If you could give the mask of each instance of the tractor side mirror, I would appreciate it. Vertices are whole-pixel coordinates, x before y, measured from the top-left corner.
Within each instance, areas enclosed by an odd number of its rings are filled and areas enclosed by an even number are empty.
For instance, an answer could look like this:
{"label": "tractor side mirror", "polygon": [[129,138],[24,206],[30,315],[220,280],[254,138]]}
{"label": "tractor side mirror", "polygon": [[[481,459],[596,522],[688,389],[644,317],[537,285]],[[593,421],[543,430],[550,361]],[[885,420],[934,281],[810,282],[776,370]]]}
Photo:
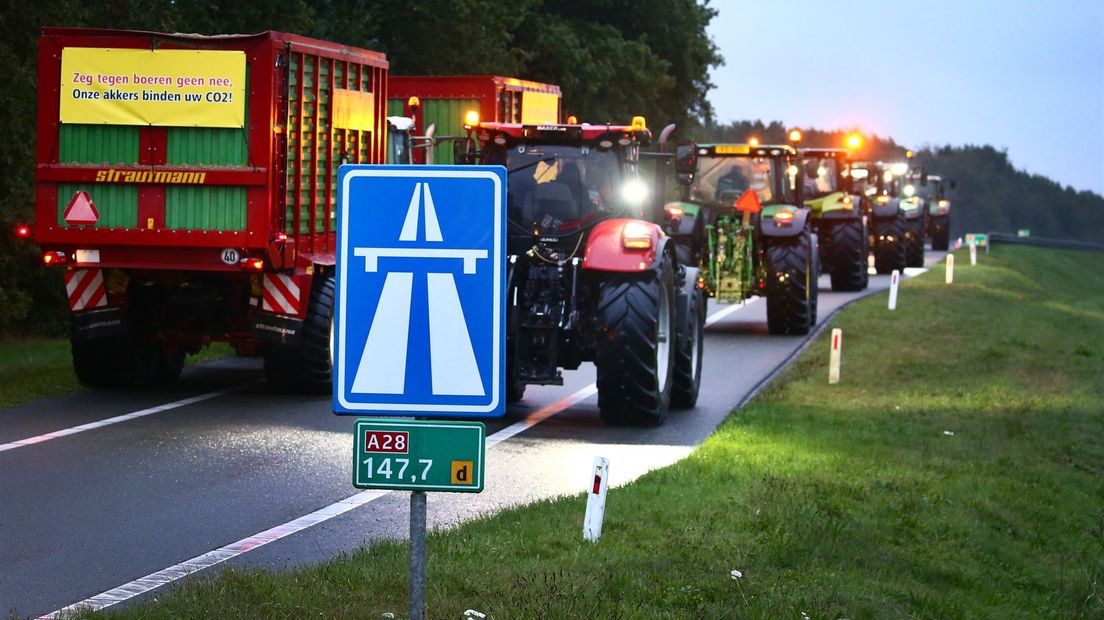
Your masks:
{"label": "tractor side mirror", "polygon": [[956,188],[956,183],[953,179],[949,181],[949,187],[951,190],[955,190]]}
{"label": "tractor side mirror", "polygon": [[678,183],[682,185],[690,185],[697,170],[698,160],[696,143],[687,140],[679,142],[676,147],[676,160],[675,165]]}
{"label": "tractor side mirror", "polygon": [[926,186],[928,183],[928,173],[923,168],[921,171],[920,180],[920,184]]}

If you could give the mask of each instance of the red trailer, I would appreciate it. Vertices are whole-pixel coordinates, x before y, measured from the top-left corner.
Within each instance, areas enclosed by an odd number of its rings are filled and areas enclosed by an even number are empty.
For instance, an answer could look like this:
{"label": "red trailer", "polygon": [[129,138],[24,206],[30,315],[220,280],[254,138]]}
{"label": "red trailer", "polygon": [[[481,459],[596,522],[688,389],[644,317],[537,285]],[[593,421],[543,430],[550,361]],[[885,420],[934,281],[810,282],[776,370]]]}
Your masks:
{"label": "red trailer", "polygon": [[[431,125],[436,125],[435,136],[466,138],[465,115],[469,112],[477,112],[481,121],[490,122],[536,124],[555,124],[560,122],[561,108],[561,92],[559,86],[500,76],[483,75],[479,76],[389,76],[388,115],[414,117],[416,127],[424,131]],[[437,164],[453,164],[454,160],[451,144],[443,143],[437,147],[433,161]],[[414,152],[415,163],[424,163],[424,152]],[[411,96],[416,98],[412,107]]]}
{"label": "red trailer", "polygon": [[72,319],[73,364],[81,382],[97,385],[129,384],[176,378],[186,355],[214,341],[230,342],[240,354],[264,354],[267,375],[282,385],[312,391],[329,391],[337,167],[342,163],[383,163],[385,150],[387,62],[384,54],[280,32],[210,37],[133,31],[45,28],[40,38],[35,233],[46,264],[63,266]]}

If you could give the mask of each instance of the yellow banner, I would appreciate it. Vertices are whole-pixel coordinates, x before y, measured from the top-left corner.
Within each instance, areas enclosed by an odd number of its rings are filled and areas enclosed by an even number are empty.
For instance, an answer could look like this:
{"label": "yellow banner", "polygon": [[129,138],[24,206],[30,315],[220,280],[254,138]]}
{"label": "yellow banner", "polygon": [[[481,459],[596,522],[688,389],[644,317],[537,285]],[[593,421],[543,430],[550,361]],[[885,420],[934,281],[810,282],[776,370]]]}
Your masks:
{"label": "yellow banner", "polygon": [[62,123],[215,127],[241,128],[245,122],[245,97],[246,55],[240,51],[106,49],[94,48],[65,48],[62,52],[60,119]]}

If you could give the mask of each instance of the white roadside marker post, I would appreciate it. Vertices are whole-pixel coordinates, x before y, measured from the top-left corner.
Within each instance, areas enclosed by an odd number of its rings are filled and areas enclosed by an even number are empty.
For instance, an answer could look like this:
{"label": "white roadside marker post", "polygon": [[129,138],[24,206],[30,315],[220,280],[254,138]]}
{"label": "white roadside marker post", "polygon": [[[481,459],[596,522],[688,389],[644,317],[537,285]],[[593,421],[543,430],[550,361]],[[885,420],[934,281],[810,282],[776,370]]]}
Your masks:
{"label": "white roadside marker post", "polygon": [[954,254],[947,253],[946,259],[945,280],[946,284],[953,284],[954,266]]}
{"label": "white roadside marker post", "polygon": [[971,266],[975,266],[977,263],[977,247],[975,243],[971,241],[969,247]]}
{"label": "white roadside marker post", "polygon": [[899,270],[894,269],[891,274],[891,278],[888,308],[890,310],[895,310],[897,305],[898,290],[900,274]]}
{"label": "white roadside marker post", "polygon": [[608,459],[600,456],[595,458],[592,480],[592,485],[588,496],[583,528],[584,539],[592,543],[597,542],[601,535],[608,482],[608,470],[609,466]]}
{"label": "white roadside marker post", "polygon": [[831,334],[831,343],[829,373],[829,384],[837,384],[840,380],[840,368],[842,341],[842,330],[839,328],[833,328]]}

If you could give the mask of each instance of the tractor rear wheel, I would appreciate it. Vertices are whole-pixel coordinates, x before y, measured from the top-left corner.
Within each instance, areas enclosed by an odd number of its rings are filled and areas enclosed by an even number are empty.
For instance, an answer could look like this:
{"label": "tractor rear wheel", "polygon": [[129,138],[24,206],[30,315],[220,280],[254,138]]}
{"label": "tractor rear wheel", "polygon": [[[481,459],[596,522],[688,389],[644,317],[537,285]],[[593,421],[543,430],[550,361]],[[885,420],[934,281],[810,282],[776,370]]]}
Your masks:
{"label": "tractor rear wheel", "polygon": [[800,236],[791,238],[769,238],[766,244],[767,278],[766,287],[768,328],[771,334],[782,335],[807,334],[814,321],[817,287],[815,276],[816,263],[813,254],[815,250],[813,236],[806,230]]}
{"label": "tractor rear wheel", "polygon": [[867,270],[868,238],[862,219],[837,221],[826,227],[827,237],[823,239],[826,268],[830,273],[832,291],[861,291],[867,287],[869,278]]}
{"label": "tractor rear wheel", "polygon": [[332,342],[335,284],[333,276],[319,276],[314,279],[306,314],[297,342],[289,346],[275,347],[265,352],[264,365],[267,381],[279,388],[307,394],[326,394],[332,390],[332,375],[333,363],[331,346]]}
{"label": "tractor rear wheel", "polygon": [[895,270],[902,271],[906,265],[905,224],[903,215],[899,213],[896,217],[876,220],[875,225],[875,244],[874,251],[876,272],[880,274],[888,274]]}
{"label": "tractor rear wheel", "polygon": [[909,221],[906,232],[906,267],[922,267],[924,260],[924,235],[923,222],[920,218],[915,220]]}
{"label": "tractor rear wheel", "polygon": [[598,310],[599,330],[595,354],[599,408],[603,421],[612,424],[628,423],[658,425],[665,420],[671,400],[675,331],[675,288],[673,263],[669,256],[664,256],[658,270],[638,275],[614,274],[600,284]]}

